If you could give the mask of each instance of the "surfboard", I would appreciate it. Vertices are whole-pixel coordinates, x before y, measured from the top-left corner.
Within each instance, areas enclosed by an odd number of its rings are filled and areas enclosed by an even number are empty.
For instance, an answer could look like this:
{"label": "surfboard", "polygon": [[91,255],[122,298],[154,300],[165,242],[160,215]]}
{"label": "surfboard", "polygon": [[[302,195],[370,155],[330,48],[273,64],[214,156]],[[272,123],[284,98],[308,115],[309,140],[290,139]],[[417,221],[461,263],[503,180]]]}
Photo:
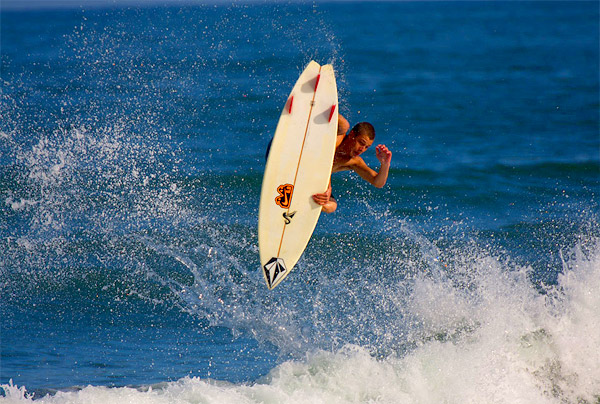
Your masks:
{"label": "surfboard", "polygon": [[314,202],[312,195],[326,191],[330,180],[336,141],[338,120],[338,98],[333,65],[320,65],[312,60],[302,73],[292,89],[279,118],[265,168],[260,197],[258,229],[259,254],[264,277],[268,288],[273,289],[291,272],[307,246],[318,221],[322,207]]}

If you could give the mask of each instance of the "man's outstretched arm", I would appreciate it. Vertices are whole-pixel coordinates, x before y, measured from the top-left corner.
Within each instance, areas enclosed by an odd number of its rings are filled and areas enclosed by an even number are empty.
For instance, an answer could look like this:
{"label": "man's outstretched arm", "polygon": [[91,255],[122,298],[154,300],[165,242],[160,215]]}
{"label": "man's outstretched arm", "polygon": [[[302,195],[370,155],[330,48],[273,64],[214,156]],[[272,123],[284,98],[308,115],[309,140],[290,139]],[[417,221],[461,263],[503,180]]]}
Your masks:
{"label": "man's outstretched arm", "polygon": [[392,154],[385,145],[378,145],[376,148],[376,156],[381,165],[379,171],[377,172],[368,167],[362,158],[358,157],[351,168],[362,178],[377,188],[381,188],[386,184],[390,167]]}

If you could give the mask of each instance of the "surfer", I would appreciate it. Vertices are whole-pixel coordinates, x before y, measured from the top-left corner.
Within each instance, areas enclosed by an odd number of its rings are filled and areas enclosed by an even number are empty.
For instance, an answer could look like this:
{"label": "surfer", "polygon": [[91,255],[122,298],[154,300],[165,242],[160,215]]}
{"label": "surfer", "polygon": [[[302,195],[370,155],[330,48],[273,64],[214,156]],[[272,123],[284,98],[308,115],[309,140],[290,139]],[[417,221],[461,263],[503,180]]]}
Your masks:
{"label": "surfer", "polygon": [[[335,153],[333,162],[332,173],[348,170],[354,171],[362,178],[377,188],[381,188],[386,184],[390,166],[392,154],[385,145],[379,144],[376,148],[376,156],[380,163],[380,168],[378,172],[375,171],[368,166],[360,156],[363,153],[373,144],[375,136],[375,131],[373,126],[367,122],[362,122],[357,124],[347,133],[350,126],[347,120],[340,114],[338,114],[338,128]],[[331,194],[331,182],[328,188],[324,193],[320,193],[313,195],[313,200],[318,204],[322,206],[322,211],[329,213],[334,212],[337,208],[337,201]]]}

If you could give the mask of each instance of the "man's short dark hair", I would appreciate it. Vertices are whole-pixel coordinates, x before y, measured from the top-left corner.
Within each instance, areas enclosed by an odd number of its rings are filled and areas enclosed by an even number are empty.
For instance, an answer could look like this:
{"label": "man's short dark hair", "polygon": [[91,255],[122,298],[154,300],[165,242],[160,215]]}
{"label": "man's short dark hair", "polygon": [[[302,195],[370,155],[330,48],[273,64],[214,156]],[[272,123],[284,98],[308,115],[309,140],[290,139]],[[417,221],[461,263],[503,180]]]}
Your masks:
{"label": "man's short dark hair", "polygon": [[353,131],[355,135],[366,135],[369,139],[374,140],[375,138],[375,130],[372,124],[371,124],[367,122],[359,122],[361,123],[357,123],[352,129],[352,133]]}

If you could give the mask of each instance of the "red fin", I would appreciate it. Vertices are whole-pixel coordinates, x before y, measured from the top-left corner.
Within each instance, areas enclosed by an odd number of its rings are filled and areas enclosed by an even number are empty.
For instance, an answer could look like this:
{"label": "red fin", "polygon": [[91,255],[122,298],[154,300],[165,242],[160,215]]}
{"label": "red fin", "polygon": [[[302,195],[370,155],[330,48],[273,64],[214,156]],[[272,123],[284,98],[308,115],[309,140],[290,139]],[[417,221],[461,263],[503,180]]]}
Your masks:
{"label": "red fin", "polygon": [[293,95],[292,95],[289,100],[288,113],[291,113],[292,109],[293,99]]}
{"label": "red fin", "polygon": [[330,112],[329,118],[329,122],[331,122],[331,120],[335,111],[336,107],[336,105],[332,105]]}
{"label": "red fin", "polygon": [[318,74],[316,80],[315,87],[314,91],[316,92],[319,82],[320,78],[320,74]]}

